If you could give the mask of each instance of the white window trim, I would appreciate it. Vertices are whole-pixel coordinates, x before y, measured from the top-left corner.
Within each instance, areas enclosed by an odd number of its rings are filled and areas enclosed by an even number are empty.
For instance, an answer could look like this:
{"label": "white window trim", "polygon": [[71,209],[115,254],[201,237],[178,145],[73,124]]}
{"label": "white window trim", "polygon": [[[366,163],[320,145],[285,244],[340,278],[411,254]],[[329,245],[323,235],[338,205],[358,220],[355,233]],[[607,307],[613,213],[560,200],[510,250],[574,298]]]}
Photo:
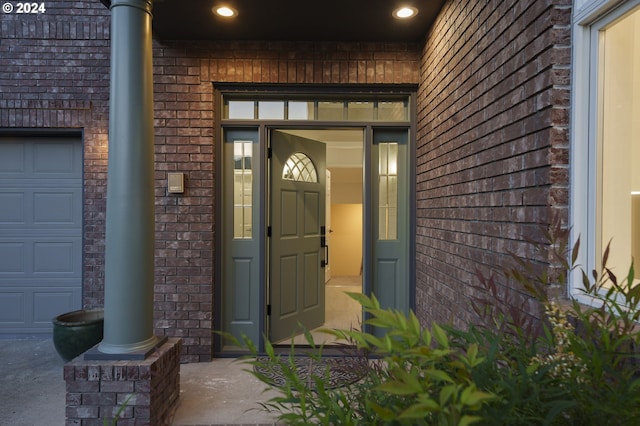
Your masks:
{"label": "white window trim", "polygon": [[597,145],[596,133],[597,111],[596,97],[592,96],[597,88],[596,62],[597,32],[612,21],[640,4],[640,0],[575,0],[574,5],[573,20],[572,85],[571,106],[571,134],[570,138],[571,160],[570,220],[572,245],[580,237],[581,247],[577,262],[579,268],[570,274],[568,290],[569,296],[582,303],[593,305],[598,302],[579,291],[583,288],[582,277],[582,269],[590,276],[596,264],[596,196],[595,192],[596,181],[597,159],[596,153]]}

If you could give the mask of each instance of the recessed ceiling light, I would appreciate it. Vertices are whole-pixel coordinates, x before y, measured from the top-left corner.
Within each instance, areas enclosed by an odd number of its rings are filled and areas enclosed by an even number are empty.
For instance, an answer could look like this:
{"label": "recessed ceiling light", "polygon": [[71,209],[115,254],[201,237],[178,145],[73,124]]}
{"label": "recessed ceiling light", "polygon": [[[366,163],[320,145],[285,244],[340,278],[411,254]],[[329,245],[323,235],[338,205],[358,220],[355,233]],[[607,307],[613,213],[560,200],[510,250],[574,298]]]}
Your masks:
{"label": "recessed ceiling light", "polygon": [[237,11],[234,9],[228,6],[214,6],[213,9],[214,13],[215,13],[220,16],[225,17],[234,17],[237,15]]}
{"label": "recessed ceiling light", "polygon": [[400,19],[407,19],[416,16],[418,13],[418,9],[414,7],[410,6],[403,6],[393,11],[393,17]]}

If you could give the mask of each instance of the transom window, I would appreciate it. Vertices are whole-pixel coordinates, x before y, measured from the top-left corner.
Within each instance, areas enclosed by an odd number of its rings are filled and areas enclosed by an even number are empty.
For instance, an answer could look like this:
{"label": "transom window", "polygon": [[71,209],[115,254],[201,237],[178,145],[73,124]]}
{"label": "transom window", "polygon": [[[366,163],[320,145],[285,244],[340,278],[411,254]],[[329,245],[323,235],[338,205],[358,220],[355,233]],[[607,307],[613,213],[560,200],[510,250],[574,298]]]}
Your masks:
{"label": "transom window", "polygon": [[409,120],[409,114],[408,99],[370,100],[363,99],[357,100],[320,100],[276,99],[263,100],[249,99],[234,99],[226,97],[224,101],[223,119],[238,120],[252,120],[341,121],[368,121],[404,122]]}

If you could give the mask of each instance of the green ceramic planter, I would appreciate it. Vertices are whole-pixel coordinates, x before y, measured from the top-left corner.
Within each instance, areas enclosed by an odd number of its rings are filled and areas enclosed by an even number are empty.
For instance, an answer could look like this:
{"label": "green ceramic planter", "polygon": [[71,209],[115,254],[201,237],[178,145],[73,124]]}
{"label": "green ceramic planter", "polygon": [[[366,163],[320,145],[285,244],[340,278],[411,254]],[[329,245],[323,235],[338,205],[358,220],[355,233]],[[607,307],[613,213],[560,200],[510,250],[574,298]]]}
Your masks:
{"label": "green ceramic planter", "polygon": [[53,319],[53,340],[56,350],[63,360],[67,362],[73,359],[99,343],[103,339],[104,309],[93,309],[91,310],[81,310],[65,313],[58,316]]}

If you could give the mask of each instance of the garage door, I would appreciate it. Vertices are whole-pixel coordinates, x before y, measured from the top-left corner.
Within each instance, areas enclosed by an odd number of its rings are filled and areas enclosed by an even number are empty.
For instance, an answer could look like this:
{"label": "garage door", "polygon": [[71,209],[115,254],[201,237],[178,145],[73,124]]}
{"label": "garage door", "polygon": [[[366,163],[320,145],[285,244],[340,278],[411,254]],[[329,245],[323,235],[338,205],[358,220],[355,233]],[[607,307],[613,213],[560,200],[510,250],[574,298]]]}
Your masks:
{"label": "garage door", "polygon": [[32,335],[51,332],[51,318],[61,313],[81,308],[82,238],[82,146],[80,138],[64,137],[20,137],[0,136],[0,334]]}

